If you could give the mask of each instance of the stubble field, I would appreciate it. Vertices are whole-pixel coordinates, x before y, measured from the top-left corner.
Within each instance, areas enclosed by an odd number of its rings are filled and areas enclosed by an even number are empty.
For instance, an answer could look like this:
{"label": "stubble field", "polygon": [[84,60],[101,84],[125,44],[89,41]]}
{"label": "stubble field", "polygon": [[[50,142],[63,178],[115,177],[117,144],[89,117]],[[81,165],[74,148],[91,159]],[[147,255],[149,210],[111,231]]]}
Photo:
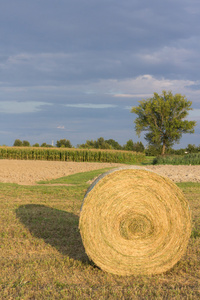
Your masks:
{"label": "stubble field", "polygon": [[[189,203],[192,214],[192,232],[187,251],[180,261],[170,270],[164,274],[148,276],[118,276],[103,272],[90,261],[85,253],[78,227],[79,221],[80,209],[84,195],[93,178],[112,167],[122,166],[118,164],[88,163],[32,161],[0,160],[0,292],[0,299],[107,299],[200,299],[200,293],[200,166],[144,166],[174,180],[184,193]],[[37,183],[42,180],[42,184]]]}
{"label": "stubble field", "polygon": [[[112,163],[99,163],[67,162],[45,161],[38,161],[16,160],[0,160],[0,182],[15,183],[26,185],[32,185],[41,180],[48,180],[70,175],[81,172],[86,172],[99,169],[116,167],[123,166],[122,164]],[[149,165],[147,166],[141,166],[141,168],[146,168],[158,173],[160,175],[169,177],[172,181],[177,182],[200,182],[200,166],[186,166],[182,165],[176,166],[170,165]]]}

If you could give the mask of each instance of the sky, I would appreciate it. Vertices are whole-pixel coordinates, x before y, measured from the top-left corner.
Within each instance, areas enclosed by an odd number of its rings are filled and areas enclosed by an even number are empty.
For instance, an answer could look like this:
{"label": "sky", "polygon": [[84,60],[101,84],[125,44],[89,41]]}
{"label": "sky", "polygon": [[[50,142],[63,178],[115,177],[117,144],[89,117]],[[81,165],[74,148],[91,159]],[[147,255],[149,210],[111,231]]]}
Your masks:
{"label": "sky", "polygon": [[183,134],[179,144],[174,145],[175,149],[183,148],[190,144],[200,145],[200,0],[124,0],[8,0],[0,0],[0,145],[12,146],[16,139],[27,140],[32,144],[39,143],[56,144],[57,140],[64,139],[69,139],[74,147],[89,140],[95,140],[101,137],[118,141],[123,146],[130,138],[135,142],[141,141],[146,144],[143,133],[140,138],[136,134],[134,126],[134,120],[137,116],[130,112],[131,107],[139,105],[138,101],[152,97],[154,92],[161,94],[163,90],[170,91],[174,94],[179,93],[191,101],[193,110],[189,114],[187,119],[197,121],[194,134]]}

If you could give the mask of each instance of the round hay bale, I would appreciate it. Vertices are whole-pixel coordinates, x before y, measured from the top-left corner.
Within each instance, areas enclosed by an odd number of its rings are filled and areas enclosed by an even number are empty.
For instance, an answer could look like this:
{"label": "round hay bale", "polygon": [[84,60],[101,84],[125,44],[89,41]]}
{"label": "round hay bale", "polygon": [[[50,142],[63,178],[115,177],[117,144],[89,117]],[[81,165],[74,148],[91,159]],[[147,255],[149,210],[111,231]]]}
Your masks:
{"label": "round hay bale", "polygon": [[85,250],[88,256],[98,267],[107,272],[120,275],[158,274],[168,270],[174,266],[185,252],[191,232],[191,217],[188,204],[182,192],[172,181],[153,172],[145,169],[135,168],[122,168],[107,172],[97,178],[87,191],[81,210],[79,225],[80,232]]}

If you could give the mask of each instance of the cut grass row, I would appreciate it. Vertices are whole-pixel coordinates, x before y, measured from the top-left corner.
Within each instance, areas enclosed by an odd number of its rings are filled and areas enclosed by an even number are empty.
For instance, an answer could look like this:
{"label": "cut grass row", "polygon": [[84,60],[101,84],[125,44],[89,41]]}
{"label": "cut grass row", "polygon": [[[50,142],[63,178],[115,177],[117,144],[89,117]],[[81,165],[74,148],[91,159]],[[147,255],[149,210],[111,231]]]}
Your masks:
{"label": "cut grass row", "polygon": [[87,162],[102,162],[121,163],[134,164],[143,162],[145,159],[145,153],[139,153],[130,151],[108,150],[102,150],[92,149],[88,150],[69,148],[70,149],[62,148],[46,148],[24,147],[0,147],[0,159],[8,159],[31,160],[37,160],[60,161],[64,161]]}
{"label": "cut grass row", "polygon": [[84,195],[89,185],[87,182],[106,170],[91,171],[77,174],[56,180],[56,184],[74,184],[70,186],[55,186],[55,181],[47,182],[47,185],[23,186],[12,184],[0,183],[0,190],[0,299],[200,299],[200,293],[199,289],[200,277],[199,271],[200,267],[200,183],[182,183],[178,184],[185,194],[189,202],[193,218],[193,227],[188,249],[185,255],[173,269],[164,274],[154,276],[122,277],[103,272],[89,261],[84,250],[78,228],[80,209]]}

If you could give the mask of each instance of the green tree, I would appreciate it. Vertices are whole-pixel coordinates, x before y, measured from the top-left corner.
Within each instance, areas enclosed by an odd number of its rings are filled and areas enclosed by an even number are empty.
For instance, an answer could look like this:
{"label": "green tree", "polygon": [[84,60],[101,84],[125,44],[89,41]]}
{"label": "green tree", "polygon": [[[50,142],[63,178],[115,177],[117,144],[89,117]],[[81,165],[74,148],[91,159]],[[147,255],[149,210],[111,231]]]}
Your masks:
{"label": "green tree", "polygon": [[30,147],[30,143],[28,141],[24,140],[23,139],[22,145],[25,147]]}
{"label": "green tree", "polygon": [[41,144],[41,147],[44,147],[49,148],[54,147],[52,145],[48,144],[45,142]]}
{"label": "green tree", "polygon": [[146,100],[139,101],[139,106],[132,108],[131,112],[136,114],[139,116],[134,120],[136,132],[139,137],[142,131],[147,131],[145,138],[150,145],[157,147],[161,146],[161,154],[164,155],[166,148],[171,147],[174,143],[179,141],[183,133],[194,133],[194,128],[197,122],[185,120],[188,114],[188,112],[191,108],[192,102],[187,100],[185,97],[180,94],[173,95],[171,91],[167,92],[163,91],[161,95],[156,94],[155,92],[153,97]]}
{"label": "green tree", "polygon": [[106,143],[110,145],[112,149],[119,150],[123,149],[122,148],[122,147],[118,142],[113,139],[108,139],[110,140],[105,140]]}
{"label": "green tree", "polygon": [[144,146],[142,143],[143,142],[140,142],[134,143],[132,139],[128,140],[124,146],[124,150],[131,151],[140,152],[144,152],[145,147]]}
{"label": "green tree", "polygon": [[135,151],[138,152],[144,152],[145,148],[143,144],[141,143],[143,142],[137,142],[135,145]]}
{"label": "green tree", "polygon": [[199,149],[198,151],[198,147],[197,147],[193,144],[188,144],[188,146],[186,148],[186,152],[191,153],[198,153]]}
{"label": "green tree", "polygon": [[46,142],[45,142],[41,144],[41,147],[47,147],[48,146]]}
{"label": "green tree", "polygon": [[128,151],[133,151],[134,144],[132,139],[128,140],[124,146],[124,149]]}
{"label": "green tree", "polygon": [[99,137],[95,143],[95,148],[100,149],[111,149],[112,147],[105,141],[103,137],[100,137],[100,139]]}
{"label": "green tree", "polygon": [[161,151],[161,147],[154,146],[149,144],[145,150],[145,155],[148,156],[156,156],[160,155]]}
{"label": "green tree", "polygon": [[133,151],[140,152],[144,152],[145,148],[143,144],[141,143],[143,142],[136,142],[138,143],[134,143],[133,147]]}
{"label": "green tree", "polygon": [[77,147],[79,148],[90,149],[95,148],[94,143],[96,142],[92,140],[86,140],[86,143],[84,144],[78,144]]}
{"label": "green tree", "polygon": [[82,145],[85,145],[85,148],[90,149],[96,148],[95,147],[95,145],[96,141],[94,140],[95,141],[91,140],[86,140],[86,143]]}
{"label": "green tree", "polygon": [[39,143],[36,143],[31,146],[33,147],[39,147],[40,146]]}
{"label": "green tree", "polygon": [[71,142],[70,141],[65,139],[60,139],[62,140],[57,141],[56,145],[57,147],[68,148],[72,148]]}
{"label": "green tree", "polygon": [[23,144],[21,140],[20,139],[16,139],[14,142],[13,146],[19,147],[23,146]]}
{"label": "green tree", "polygon": [[103,137],[101,137],[96,140],[87,140],[85,144],[78,145],[79,148],[94,149],[112,149],[112,146],[106,141],[105,141]]}

